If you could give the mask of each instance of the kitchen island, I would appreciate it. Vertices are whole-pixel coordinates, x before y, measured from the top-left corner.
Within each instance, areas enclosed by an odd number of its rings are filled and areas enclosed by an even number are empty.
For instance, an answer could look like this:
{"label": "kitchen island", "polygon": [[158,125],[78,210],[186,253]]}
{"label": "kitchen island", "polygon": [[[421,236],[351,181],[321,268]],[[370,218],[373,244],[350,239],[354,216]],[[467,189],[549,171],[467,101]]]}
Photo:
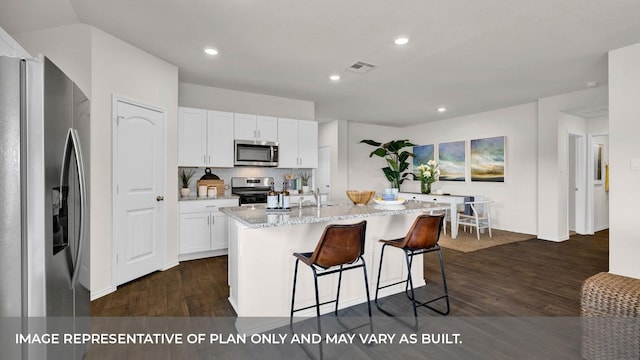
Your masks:
{"label": "kitchen island", "polygon": [[[409,201],[404,204],[391,206],[372,204],[364,206],[355,206],[350,203],[325,206],[294,207],[290,212],[271,214],[263,207],[233,207],[219,209],[229,217],[229,277],[230,295],[229,300],[239,317],[272,317],[273,324],[262,324],[260,330],[281,325],[282,318],[289,318],[295,258],[291,255],[295,252],[312,252],[328,224],[351,224],[366,220],[367,224],[364,258],[366,263],[372,301],[375,291],[381,248],[378,240],[404,237],[418,214],[446,209],[449,205],[414,201]],[[358,271],[344,272],[339,308],[343,308],[366,302],[362,273]],[[380,284],[384,285],[406,278],[406,268],[402,251],[388,251]],[[296,293],[296,308],[315,304],[312,271],[306,266],[299,266],[298,289]],[[320,303],[335,298],[338,275],[334,274],[319,281]],[[412,276],[416,287],[424,285],[422,256],[413,260]],[[404,291],[403,284],[380,290],[381,297]],[[312,308],[296,314],[303,316],[314,316],[316,311]],[[320,308],[322,313],[330,312],[335,304],[328,304]]]}

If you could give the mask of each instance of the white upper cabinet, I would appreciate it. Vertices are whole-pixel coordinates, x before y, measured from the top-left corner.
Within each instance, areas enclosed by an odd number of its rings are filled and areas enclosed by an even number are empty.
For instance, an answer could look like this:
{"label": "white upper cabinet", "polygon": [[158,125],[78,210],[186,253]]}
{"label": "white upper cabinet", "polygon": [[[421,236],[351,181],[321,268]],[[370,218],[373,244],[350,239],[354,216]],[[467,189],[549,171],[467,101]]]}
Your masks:
{"label": "white upper cabinet", "polygon": [[256,115],[236,113],[234,116],[234,138],[237,140],[262,141],[277,141],[277,126],[278,122],[276,117]]}
{"label": "white upper cabinet", "polygon": [[278,138],[279,146],[278,150],[279,160],[278,158],[280,168],[297,168],[299,164],[298,147],[298,120],[291,119],[279,118],[278,121]]}
{"label": "white upper cabinet", "polygon": [[270,141],[274,142],[278,140],[278,133],[277,131],[278,121],[276,117],[258,115],[256,119],[256,127],[258,135],[257,139],[261,141]]}
{"label": "white upper cabinet", "polygon": [[318,131],[317,122],[313,121],[297,120],[293,119],[279,118],[278,123],[279,161],[279,168],[317,168],[318,164]]}
{"label": "white upper cabinet", "polygon": [[179,129],[178,142],[178,166],[190,166],[195,167],[202,166],[206,166],[207,146],[207,110],[180,107],[178,114],[178,125]]}
{"label": "white upper cabinet", "polygon": [[222,167],[233,167],[233,114],[224,112],[190,108],[179,107],[178,120],[179,133],[178,138],[178,166],[203,167],[207,166]]}
{"label": "white upper cabinet", "polygon": [[234,167],[234,144],[233,140],[234,124],[233,113],[214,111],[208,111],[208,132],[208,146],[207,144],[208,154],[209,166],[222,167]]}

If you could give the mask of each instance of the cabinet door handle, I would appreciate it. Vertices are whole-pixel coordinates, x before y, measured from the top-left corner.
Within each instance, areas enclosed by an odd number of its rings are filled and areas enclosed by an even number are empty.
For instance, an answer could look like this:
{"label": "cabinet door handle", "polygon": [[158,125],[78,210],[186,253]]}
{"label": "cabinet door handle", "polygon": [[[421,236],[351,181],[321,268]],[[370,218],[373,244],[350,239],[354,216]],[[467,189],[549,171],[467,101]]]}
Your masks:
{"label": "cabinet door handle", "polygon": [[300,162],[299,165],[302,166],[303,162],[303,160],[304,159],[300,158]]}
{"label": "cabinet door handle", "polygon": [[257,130],[258,136],[256,137],[260,138],[261,137],[261,133],[259,129],[258,132]]}
{"label": "cabinet door handle", "polygon": [[254,135],[254,138],[257,138],[257,130],[255,130],[253,131]]}
{"label": "cabinet door handle", "polygon": [[211,164],[211,157],[212,156],[208,155],[208,164]]}
{"label": "cabinet door handle", "polygon": [[203,157],[203,163],[206,164],[206,154],[204,154]]}

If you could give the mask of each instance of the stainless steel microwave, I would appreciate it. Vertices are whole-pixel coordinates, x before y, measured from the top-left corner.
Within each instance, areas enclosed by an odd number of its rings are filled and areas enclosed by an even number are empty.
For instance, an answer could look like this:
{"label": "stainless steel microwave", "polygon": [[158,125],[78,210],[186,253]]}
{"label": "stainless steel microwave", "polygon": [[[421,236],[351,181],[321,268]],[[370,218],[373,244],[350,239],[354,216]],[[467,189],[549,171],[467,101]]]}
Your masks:
{"label": "stainless steel microwave", "polygon": [[234,155],[235,153],[234,164],[236,166],[248,166],[271,167],[278,167],[278,142],[254,141],[235,140],[234,146],[235,148]]}

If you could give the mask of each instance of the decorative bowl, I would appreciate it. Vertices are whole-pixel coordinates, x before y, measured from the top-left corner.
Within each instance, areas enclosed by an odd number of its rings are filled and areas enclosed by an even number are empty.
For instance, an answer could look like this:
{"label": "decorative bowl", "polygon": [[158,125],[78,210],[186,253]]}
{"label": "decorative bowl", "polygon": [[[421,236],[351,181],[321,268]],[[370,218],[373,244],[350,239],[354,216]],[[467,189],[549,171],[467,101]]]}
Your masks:
{"label": "decorative bowl", "polygon": [[396,195],[391,193],[384,193],[381,195],[383,200],[388,201],[392,201],[396,200]]}
{"label": "decorative bowl", "polygon": [[366,205],[371,199],[375,193],[375,191],[365,190],[347,190],[346,193],[348,197],[354,204],[355,205]]}

